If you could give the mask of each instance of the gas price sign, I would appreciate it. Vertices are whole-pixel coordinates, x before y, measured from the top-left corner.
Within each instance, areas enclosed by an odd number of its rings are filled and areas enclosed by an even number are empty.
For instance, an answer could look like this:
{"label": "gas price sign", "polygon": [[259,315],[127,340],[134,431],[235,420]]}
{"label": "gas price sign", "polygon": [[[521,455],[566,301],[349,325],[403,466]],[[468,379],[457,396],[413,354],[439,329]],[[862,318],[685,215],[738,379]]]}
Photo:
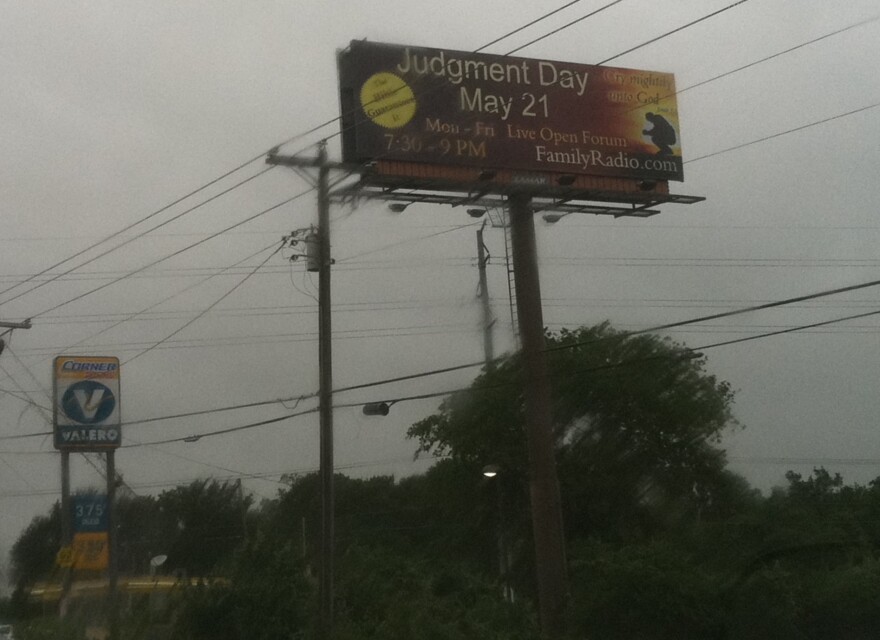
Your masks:
{"label": "gas price sign", "polygon": [[683,180],[683,172],[674,76],[667,73],[356,41],[339,56],[339,67],[344,161],[361,163],[379,159],[518,170],[629,177],[658,180]]}

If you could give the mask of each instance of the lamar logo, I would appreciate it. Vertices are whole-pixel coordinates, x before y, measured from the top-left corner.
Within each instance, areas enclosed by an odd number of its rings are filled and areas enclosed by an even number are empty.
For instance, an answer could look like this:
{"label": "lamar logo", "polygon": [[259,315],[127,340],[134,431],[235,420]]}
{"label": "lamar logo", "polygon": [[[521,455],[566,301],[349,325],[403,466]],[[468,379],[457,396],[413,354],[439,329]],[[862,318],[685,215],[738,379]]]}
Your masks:
{"label": "lamar logo", "polygon": [[111,390],[106,386],[93,380],[84,380],[71,385],[62,396],[61,408],[70,419],[81,424],[98,424],[110,417],[116,406],[116,400]]}

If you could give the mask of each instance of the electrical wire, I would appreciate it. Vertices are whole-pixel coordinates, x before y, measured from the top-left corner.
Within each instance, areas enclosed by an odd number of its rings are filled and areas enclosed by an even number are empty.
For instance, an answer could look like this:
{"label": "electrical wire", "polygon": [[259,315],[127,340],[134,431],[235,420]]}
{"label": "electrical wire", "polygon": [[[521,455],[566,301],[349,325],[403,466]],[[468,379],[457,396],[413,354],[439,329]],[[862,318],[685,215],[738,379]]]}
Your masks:
{"label": "electrical wire", "polygon": [[777,133],[718,151],[700,156],[684,161],[683,164],[691,163],[710,158],[726,153],[744,148],[793,133],[853,115],[876,108],[880,106],[880,102],[876,102],[850,111],[816,121]]}
{"label": "electrical wire", "polygon": [[[122,445],[129,448],[133,447],[181,442],[194,442],[202,439],[278,423],[288,419],[318,412],[318,407],[279,417],[240,426],[141,444]],[[780,331],[776,331],[746,338],[709,344],[689,349],[678,359],[687,360],[699,357],[699,351],[726,346],[732,344],[790,333],[801,329],[827,325],[880,314],[880,310],[868,313],[854,315],[818,323],[814,323]],[[388,398],[378,401],[390,404],[449,396],[456,393],[473,393],[522,384],[518,381],[510,381],[486,385],[463,387],[433,392]],[[671,360],[667,355],[656,355],[604,364],[575,371],[548,375],[548,377],[579,375],[614,370],[652,362]],[[350,408],[363,406],[365,402],[353,402],[349,403],[334,403],[334,408]],[[334,390],[334,394],[347,390],[360,389],[373,385],[358,385]],[[421,376],[408,376],[394,379],[393,382],[405,380]],[[576,343],[562,346],[565,348],[572,348],[585,343]],[[546,351],[556,351],[562,349],[552,348]],[[443,371],[450,371],[456,368],[447,368]],[[380,384],[386,384],[390,381],[384,381]]]}
{"label": "electrical wire", "polygon": [[[126,444],[121,448],[133,448],[181,442],[195,442],[205,438],[237,432],[277,423],[293,418],[319,412],[317,407],[274,418],[238,426],[150,442]],[[691,359],[700,351],[751,341],[867,317],[880,315],[880,310],[764,333],[747,337],[688,348],[682,359]],[[333,394],[389,384],[484,365],[484,361],[461,365],[378,381],[334,389]],[[461,392],[477,392],[519,384],[512,381],[476,387],[463,387],[434,392],[389,398],[380,401],[392,404],[401,402],[442,397]],[[549,377],[601,372],[656,361],[668,360],[669,356],[651,356],[647,357],[605,364],[576,371],[559,374],[549,374]],[[151,419],[160,420],[204,414],[282,402],[282,400],[277,400],[167,416]],[[604,338],[600,338],[591,341],[571,343],[549,348],[545,352],[559,351],[597,343]],[[363,406],[363,402],[335,403],[333,408],[349,408]],[[614,338],[636,335],[655,331],[649,329],[616,334]],[[42,436],[52,434],[40,433],[15,436],[0,437],[0,440]],[[697,322],[699,318],[663,326],[680,326]],[[850,288],[839,289],[820,295],[831,295]],[[125,424],[138,424],[152,420],[131,421]],[[737,310],[729,314],[744,313],[748,310]],[[318,394],[307,394],[299,398],[313,397]],[[752,309],[769,308],[766,304]],[[810,298],[821,294],[813,294],[802,298]],[[501,361],[505,357],[499,357],[494,361]],[[775,306],[780,303],[770,303]]]}
{"label": "electrical wire", "polygon": [[[593,16],[623,1],[624,0],[615,0],[581,17],[566,24],[543,35],[527,43],[509,51],[504,55],[510,55],[547,38],[560,32]],[[494,42],[489,44],[494,44]]]}
{"label": "electrical wire", "polygon": [[[624,0],[616,0],[577,19],[569,24],[557,29],[511,51],[504,55],[506,56],[563,30],[623,1]],[[419,98],[424,98],[430,93],[445,85],[439,80],[436,84],[420,91],[415,95]],[[546,13],[529,23],[526,27],[536,23],[558,12],[574,3],[569,3],[557,9]],[[354,108],[347,114],[359,118],[352,126],[353,127],[368,121],[367,117],[359,115],[360,109]],[[496,39],[472,52],[478,52],[523,29],[517,29],[502,37]],[[389,98],[404,87],[402,87],[361,106],[366,107],[375,102]],[[324,142],[342,135],[343,131],[339,130],[325,137]],[[343,115],[325,122],[322,127],[343,120]],[[303,152],[301,150],[294,153],[293,156]],[[385,155],[379,156],[373,159],[379,159]],[[744,2],[748,0],[740,0]]]}
{"label": "electrical wire", "polygon": [[856,314],[836,319],[792,327],[762,334],[724,341],[693,348],[697,351],[736,344],[763,338],[775,336],[834,324],[851,320],[858,319],[880,315],[880,311],[873,311],[860,314]]}
{"label": "electrical wire", "polygon": [[166,439],[135,444],[123,444],[120,448],[134,448],[182,442],[190,443],[198,441],[205,438],[234,433],[272,424],[276,424],[292,418],[310,414],[318,413],[318,408],[314,408],[292,413],[282,416],[238,426],[184,436]]}
{"label": "electrical wire", "polygon": [[[65,348],[64,351],[74,348],[105,333],[126,322],[128,322],[173,299],[203,284],[209,280],[230,270],[266,251],[276,244],[276,241],[269,245],[246,257],[230,266],[208,275],[198,281],[171,295],[164,298],[157,302],[131,314],[127,315],[123,318],[93,334]],[[69,323],[69,317],[66,322]],[[107,318],[106,314],[103,318]]]}
{"label": "electrical wire", "polygon": [[[278,147],[274,147],[265,152],[249,159],[231,170],[148,215],[82,250],[15,285],[0,292],[1,295],[75,258],[167,210],[173,206],[206,189],[263,157]],[[241,182],[200,204],[195,206],[150,230],[144,232],[108,251],[23,293],[1,302],[0,305],[15,299],[81,267],[148,233],[149,233],[223,195],[274,168],[270,167]],[[479,48],[474,52],[479,52],[487,47],[527,28],[576,3],[576,0],[545,14],[521,27],[502,36]],[[586,19],[622,1],[616,0],[574,21],[508,53],[508,55]],[[748,0],[741,0],[736,3],[636,47],[639,48],[693,25]],[[337,122],[341,118],[333,118],[292,137],[281,143],[286,145],[313,133],[330,124]],[[633,48],[615,57],[629,53]]]}
{"label": "electrical wire", "polygon": [[345,263],[354,259],[373,254],[386,251],[388,249],[401,245],[408,244],[436,237],[464,229],[476,226],[482,223],[476,222],[474,223],[468,223],[424,236],[412,239],[407,239],[390,243],[378,248],[354,254],[337,260],[338,263]]}
{"label": "electrical wire", "polygon": [[[5,300],[0,302],[0,306],[29,294],[52,282],[102,258],[154,231],[192,212],[272,170],[275,167],[268,167],[228,188],[147,230],[135,235],[121,243],[69,269],[40,282],[38,285]],[[24,281],[6,290],[8,291],[37,277],[43,275],[54,267],[50,267],[28,278]],[[84,253],[106,241],[105,239],[81,251],[63,262],[66,262]],[[132,227],[126,227],[124,230],[107,237],[109,238],[115,237]]]}
{"label": "electrical wire", "polygon": [[284,245],[282,243],[268,256],[249,273],[230,289],[202,311],[180,327],[149,347],[121,363],[122,365],[126,365],[138,358],[148,353],[166,342],[171,338],[180,333],[200,319],[243,285],[261,268],[273,257],[279,252]]}
{"label": "electrical wire", "polygon": [[603,65],[615,59],[654,43],[662,39],[702,22],[743,4],[749,0],[738,0],[738,1],[686,24],[658,36],[599,62],[598,65]]}
{"label": "electrical wire", "polygon": [[[202,203],[201,203],[149,230],[137,235],[133,238],[117,246],[82,264],[67,271],[57,275],[50,279],[41,283],[40,285],[0,303],[0,305],[15,299],[53,281],[59,277],[69,274],[72,271],[110,253],[118,248],[147,234],[184,215],[214,199],[223,195],[249,181],[269,171],[273,167],[269,167],[261,172],[239,183]],[[95,245],[82,251],[56,265],[45,270],[35,275],[42,275],[53,268],[78,256],[92,248],[108,240],[121,234],[130,229],[134,226],[166,210],[175,204],[203,190],[213,184],[250,164],[263,156],[256,156],[235,168],[229,172],[205,185],[157,211],[143,219],[109,236]],[[683,26],[675,30],[641,45],[639,46],[644,46],[661,38],[681,30],[724,11],[737,5],[747,1],[748,0],[740,0],[740,1],[721,10],[715,12],[698,20]],[[507,35],[492,41],[490,44],[494,44],[517,32],[542,20],[575,3],[571,2],[553,11],[548,13],[517,30],[511,32]],[[584,16],[562,28],[565,28],[592,16],[618,3],[623,0],[616,0],[616,1],[608,4]],[[284,145],[296,139],[303,137],[326,125],[322,124],[315,128],[310,129],[309,131],[294,137],[285,142]],[[544,35],[540,40],[559,32],[562,29],[557,29]],[[509,53],[512,53],[531,44],[538,41],[538,40],[533,40],[533,41]],[[91,293],[98,290],[103,287],[100,287],[88,293]],[[14,288],[24,283],[19,283],[19,285],[15,285],[11,288]],[[71,302],[80,298],[74,298],[68,302]],[[477,50],[478,51],[490,45],[485,45],[485,46]],[[24,281],[25,282],[30,281],[30,278]],[[329,122],[334,122],[337,120],[335,119]],[[628,53],[628,51],[623,53]]]}
{"label": "electrical wire", "polygon": [[580,2],[582,0],[573,0],[565,4],[552,11],[543,15],[538,18],[533,20],[528,23],[509,32],[493,40],[474,50],[473,53],[478,53],[489,47],[518,33]]}
{"label": "electrical wire", "polygon": [[170,254],[149,263],[114,280],[44,310],[30,317],[33,319],[45,315],[115,284],[185,252],[217,237],[231,230],[243,225],[311,193],[314,190],[310,188],[265,209],[221,230],[207,236]]}
{"label": "electrical wire", "polygon": [[848,31],[877,21],[880,17],[879,15],[828,33],[797,45],[760,59],[726,72],[720,74],[681,89],[660,98],[661,101],[666,98],[678,95],[690,90],[729,76],[744,70],[774,59],[834,36],[844,33]]}

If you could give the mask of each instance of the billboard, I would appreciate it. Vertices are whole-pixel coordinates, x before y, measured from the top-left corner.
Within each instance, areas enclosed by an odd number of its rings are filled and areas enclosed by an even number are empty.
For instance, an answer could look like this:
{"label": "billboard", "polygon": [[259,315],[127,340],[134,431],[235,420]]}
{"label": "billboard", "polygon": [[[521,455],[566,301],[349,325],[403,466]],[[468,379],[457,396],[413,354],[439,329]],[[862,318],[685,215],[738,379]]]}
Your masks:
{"label": "billboard", "polygon": [[54,444],[57,449],[85,451],[96,451],[121,446],[119,360],[114,357],[68,356],[57,356],[53,362],[54,394],[53,410],[54,422]]}
{"label": "billboard", "polygon": [[683,180],[682,160],[674,75],[666,73],[359,41],[338,55],[344,161],[357,163],[384,160],[595,176],[613,176],[655,180]]}

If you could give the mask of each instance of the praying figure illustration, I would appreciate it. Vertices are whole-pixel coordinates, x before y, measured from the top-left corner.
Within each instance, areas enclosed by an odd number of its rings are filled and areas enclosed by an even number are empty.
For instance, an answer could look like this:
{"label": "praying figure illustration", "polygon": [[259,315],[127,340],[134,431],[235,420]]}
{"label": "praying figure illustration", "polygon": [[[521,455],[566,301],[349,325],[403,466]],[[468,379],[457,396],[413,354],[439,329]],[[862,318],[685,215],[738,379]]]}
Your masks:
{"label": "praying figure illustration", "polygon": [[652,141],[659,149],[657,155],[663,156],[668,155],[672,155],[672,150],[671,146],[676,142],[676,135],[674,127],[662,116],[650,112],[645,115],[646,120],[654,126],[650,129],[643,130],[643,135],[650,136]]}

